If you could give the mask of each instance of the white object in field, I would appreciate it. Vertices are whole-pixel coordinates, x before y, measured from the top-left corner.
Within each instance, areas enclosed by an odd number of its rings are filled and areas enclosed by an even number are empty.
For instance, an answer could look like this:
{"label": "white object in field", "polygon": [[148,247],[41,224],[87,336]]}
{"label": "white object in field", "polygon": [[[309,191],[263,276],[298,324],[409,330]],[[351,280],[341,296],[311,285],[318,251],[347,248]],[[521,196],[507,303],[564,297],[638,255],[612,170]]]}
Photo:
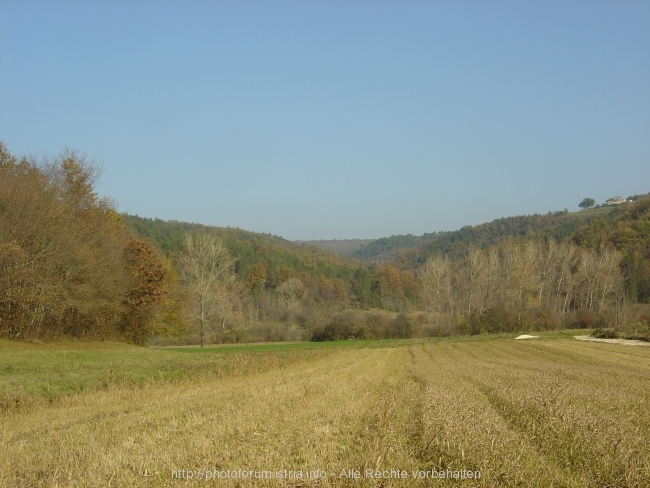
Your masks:
{"label": "white object in field", "polygon": [[539,338],[539,336],[527,335],[521,335],[517,337],[516,336],[515,340],[526,339],[532,339]]}

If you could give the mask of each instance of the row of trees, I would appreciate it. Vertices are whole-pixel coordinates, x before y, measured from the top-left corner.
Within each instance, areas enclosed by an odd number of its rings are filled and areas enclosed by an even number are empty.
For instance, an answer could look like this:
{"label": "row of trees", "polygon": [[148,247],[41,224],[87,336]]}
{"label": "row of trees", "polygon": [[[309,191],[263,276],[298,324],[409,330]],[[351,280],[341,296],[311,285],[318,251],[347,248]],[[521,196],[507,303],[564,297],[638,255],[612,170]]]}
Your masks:
{"label": "row of trees", "polygon": [[[601,247],[598,251],[579,247],[568,240],[558,245],[553,239],[545,244],[514,240],[483,250],[472,246],[465,259],[453,262],[440,255],[429,258],[418,270],[413,282],[417,295],[400,319],[383,323],[354,316],[354,321],[346,310],[355,308],[354,303],[346,300],[338,303],[338,307],[328,307],[313,293],[318,289],[306,285],[300,278],[292,277],[281,283],[272,292],[256,293],[240,284],[238,289],[232,270],[234,261],[220,240],[208,234],[194,236],[187,234],[187,253],[182,260],[184,279],[194,291],[195,319],[203,345],[206,330],[214,333],[220,323],[222,337],[229,330],[245,331],[247,327],[246,316],[252,311],[249,328],[259,319],[284,320],[290,330],[296,322],[309,329],[316,340],[340,338],[348,334],[355,337],[399,337],[403,334],[432,334],[496,332],[525,330],[531,328],[554,328],[564,325],[592,326],[598,320],[616,325],[624,320],[625,293],[620,266],[621,254],[612,247]],[[385,265],[378,271],[379,279],[375,282],[380,294],[402,289],[410,274]],[[418,308],[424,311],[424,318],[413,315]],[[351,284],[351,296],[355,298],[355,280]],[[204,250],[203,254],[195,251],[198,242]]]}
{"label": "row of trees", "polygon": [[558,244],[551,240],[544,244],[512,240],[485,250],[472,247],[464,260],[453,263],[440,255],[429,258],[417,272],[421,301],[429,322],[438,327],[477,323],[496,311],[501,313],[492,327],[508,327],[516,331],[529,326],[533,316],[537,322],[555,320],[563,321],[569,312],[586,311],[602,317],[607,315],[615,325],[622,320],[620,306],[625,294],[620,266],[621,254],[611,247],[601,247],[598,251],[579,247],[569,241]]}
{"label": "row of trees", "polygon": [[[607,199],[604,205],[609,205],[614,204],[635,202],[644,197],[646,195],[634,195],[626,198],[620,196],[616,196],[612,198]],[[584,210],[592,208],[602,206],[600,205],[596,205],[596,201],[592,198],[585,198],[579,203],[579,207]]]}

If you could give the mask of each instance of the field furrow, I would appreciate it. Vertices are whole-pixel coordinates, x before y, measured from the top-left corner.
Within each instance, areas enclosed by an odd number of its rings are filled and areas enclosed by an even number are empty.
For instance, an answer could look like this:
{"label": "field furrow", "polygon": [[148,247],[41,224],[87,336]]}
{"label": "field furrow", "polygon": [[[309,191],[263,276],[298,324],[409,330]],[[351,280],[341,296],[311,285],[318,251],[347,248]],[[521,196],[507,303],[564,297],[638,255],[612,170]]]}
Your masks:
{"label": "field furrow", "polygon": [[[247,374],[223,377],[208,376],[169,383],[152,382],[137,387],[117,386],[64,398],[53,404],[1,416],[0,486],[174,486],[207,482],[237,486],[444,486],[456,485],[490,487],[508,486],[557,487],[650,487],[650,454],[647,441],[650,436],[650,352],[624,350],[622,346],[581,343],[567,339],[521,343],[508,339],[407,343],[394,347],[341,348],[307,361],[289,362],[273,369],[246,368]],[[431,476],[468,473],[480,473],[480,478],[431,480]],[[213,479],[230,470],[238,479]],[[252,471],[274,473],[258,480]]]}

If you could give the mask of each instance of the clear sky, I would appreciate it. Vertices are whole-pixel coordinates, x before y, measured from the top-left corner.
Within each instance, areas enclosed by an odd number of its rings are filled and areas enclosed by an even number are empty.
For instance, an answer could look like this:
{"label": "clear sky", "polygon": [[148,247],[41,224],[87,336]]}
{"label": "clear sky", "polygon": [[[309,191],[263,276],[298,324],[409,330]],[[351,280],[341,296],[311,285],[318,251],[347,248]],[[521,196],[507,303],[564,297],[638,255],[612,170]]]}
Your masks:
{"label": "clear sky", "polygon": [[601,202],[610,197],[650,192],[650,2],[620,1],[308,1],[0,1],[0,137],[16,155],[57,155],[65,146],[81,150],[105,168],[97,190],[116,199],[120,212],[266,232],[292,239],[366,238],[454,229],[512,215],[572,209],[586,196]]}

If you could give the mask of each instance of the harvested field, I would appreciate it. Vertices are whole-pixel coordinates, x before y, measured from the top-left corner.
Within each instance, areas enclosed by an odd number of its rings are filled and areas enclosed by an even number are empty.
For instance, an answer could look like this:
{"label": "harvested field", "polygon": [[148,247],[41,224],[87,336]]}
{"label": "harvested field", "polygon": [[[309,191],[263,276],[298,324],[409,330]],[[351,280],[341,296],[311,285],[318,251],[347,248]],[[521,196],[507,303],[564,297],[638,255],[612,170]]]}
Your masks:
{"label": "harvested field", "polygon": [[[117,385],[69,396],[23,411],[6,412],[0,419],[1,437],[0,484],[4,486],[169,486],[202,485],[209,475],[211,484],[233,486],[554,486],[559,487],[650,486],[650,394],[650,350],[543,336],[535,341],[514,341],[512,337],[415,343],[388,347],[328,348],[326,355],[313,348],[302,358],[261,369],[250,368],[241,374],[195,377],[173,382],[152,382],[131,386]],[[274,478],[247,480],[242,475],[261,475],[253,470],[268,470]],[[299,471],[319,479],[277,478],[290,476]],[[213,479],[228,470],[239,479]],[[433,476],[467,476],[462,479],[429,479]],[[367,476],[368,470],[387,476],[384,480]]]}

